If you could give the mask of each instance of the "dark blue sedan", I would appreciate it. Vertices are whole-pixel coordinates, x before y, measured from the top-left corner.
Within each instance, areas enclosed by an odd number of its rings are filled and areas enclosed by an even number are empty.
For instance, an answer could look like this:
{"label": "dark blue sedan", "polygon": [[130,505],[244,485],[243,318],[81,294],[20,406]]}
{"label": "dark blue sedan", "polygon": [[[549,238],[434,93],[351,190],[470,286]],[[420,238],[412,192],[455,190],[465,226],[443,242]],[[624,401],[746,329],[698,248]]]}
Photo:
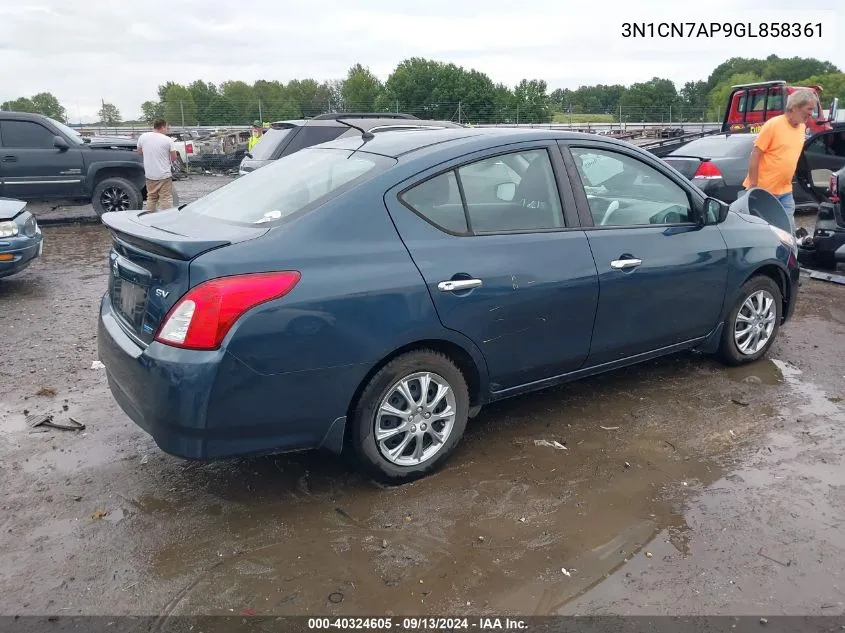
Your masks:
{"label": "dark blue sedan", "polygon": [[107,213],[102,218],[113,234],[108,291],[102,299],[98,343],[111,391],[122,409],[168,453],[186,458],[207,459],[321,448],[339,453],[348,447],[372,475],[394,482],[408,481],[438,469],[455,449],[470,418],[486,403],[688,349],[717,355],[730,365],[752,362],[763,357],[794,310],[799,274],[793,237],[751,215],[739,214],[705,195],[666,163],[627,142],[553,130],[487,129],[386,132],[347,138],[296,152],[176,211]]}
{"label": "dark blue sedan", "polygon": [[25,209],[26,202],[18,199],[0,198],[0,279],[20,272],[32,264],[43,253],[43,235],[35,217]]}

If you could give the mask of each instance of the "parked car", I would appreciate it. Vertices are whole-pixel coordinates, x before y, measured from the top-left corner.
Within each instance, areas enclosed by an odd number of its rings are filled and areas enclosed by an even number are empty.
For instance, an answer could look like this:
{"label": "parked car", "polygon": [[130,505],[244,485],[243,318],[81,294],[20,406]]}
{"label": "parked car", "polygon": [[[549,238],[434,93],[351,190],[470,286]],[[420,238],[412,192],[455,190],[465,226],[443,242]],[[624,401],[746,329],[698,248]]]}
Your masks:
{"label": "parked car", "polygon": [[26,201],[7,198],[0,198],[0,279],[20,272],[32,264],[43,253],[43,235],[35,217],[25,209]]}
{"label": "parked car", "polygon": [[820,205],[813,233],[799,242],[798,260],[808,266],[831,269],[835,268],[840,264],[845,264],[845,211],[843,211],[843,199],[845,199],[845,166],[837,172],[830,176],[827,192],[829,198]]}
{"label": "parked car", "polygon": [[[708,195],[729,203],[734,201],[743,188],[742,184],[746,176],[753,144],[757,137],[757,133],[739,133],[735,134],[721,134],[694,140],[667,155],[663,159],[683,174]],[[803,154],[796,173],[793,189],[797,209],[817,209],[827,198],[827,191],[831,174],[845,165],[845,124],[832,124],[832,129],[807,138]]]}
{"label": "parked car", "polygon": [[141,156],[109,139],[102,143],[85,141],[75,130],[57,121],[39,114],[0,111],[0,195],[25,200],[65,199],[91,203],[98,215],[111,211],[136,210],[141,208],[146,195],[144,170]]}
{"label": "parked car", "polygon": [[422,128],[457,128],[463,126],[447,121],[421,120],[414,116],[401,113],[328,113],[309,119],[272,122],[270,129],[265,132],[257,145],[244,156],[239,168],[239,175],[243,175],[299,150],[339,138],[360,136],[361,132],[356,126],[366,131],[415,130]]}
{"label": "parked car", "polygon": [[308,449],[351,450],[371,474],[392,482],[408,481],[438,470],[456,449],[469,418],[487,403],[685,350],[714,354],[730,365],[753,362],[764,356],[795,308],[799,271],[794,255],[794,237],[755,216],[732,213],[724,203],[708,197],[662,160],[629,143],[589,134],[533,129],[464,128],[375,133],[370,140],[351,136],[295,152],[182,207],[153,214],[111,213],[102,216],[114,239],[109,258],[110,279],[100,307],[98,345],[110,389],[119,406],[169,454],[200,460]]}

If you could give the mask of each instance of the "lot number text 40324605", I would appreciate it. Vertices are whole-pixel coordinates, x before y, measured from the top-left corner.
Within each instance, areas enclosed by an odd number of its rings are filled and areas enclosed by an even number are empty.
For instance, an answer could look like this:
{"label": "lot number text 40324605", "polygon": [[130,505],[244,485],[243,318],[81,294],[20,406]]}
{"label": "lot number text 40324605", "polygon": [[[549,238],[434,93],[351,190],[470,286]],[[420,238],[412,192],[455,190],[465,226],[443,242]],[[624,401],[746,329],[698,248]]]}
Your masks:
{"label": "lot number text 40324605", "polygon": [[776,22],[625,22],[622,25],[622,37],[629,38],[723,38],[822,38],[823,23]]}
{"label": "lot number text 40324605", "polygon": [[308,618],[308,629],[313,630],[351,629],[356,630],[395,630],[404,632],[427,631],[505,630],[522,630],[527,628],[525,621],[520,619],[489,617],[468,618],[464,617],[411,617],[395,618],[385,617],[371,618],[323,617],[323,618]]}

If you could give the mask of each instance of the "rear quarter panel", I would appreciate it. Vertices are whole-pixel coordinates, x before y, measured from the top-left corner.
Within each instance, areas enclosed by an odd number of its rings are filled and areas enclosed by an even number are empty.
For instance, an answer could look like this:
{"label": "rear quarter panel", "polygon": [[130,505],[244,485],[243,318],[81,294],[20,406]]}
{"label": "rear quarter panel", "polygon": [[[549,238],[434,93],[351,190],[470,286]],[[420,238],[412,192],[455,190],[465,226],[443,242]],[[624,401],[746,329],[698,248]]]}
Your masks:
{"label": "rear quarter panel", "polygon": [[382,199],[384,183],[381,177],[343,195],[327,205],[291,223],[274,228],[263,237],[206,253],[190,264],[191,285],[222,275],[279,270],[299,270],[303,278],[287,296],[252,309],[234,325],[224,344],[229,355],[258,375],[295,377],[304,387],[308,372],[324,383],[323,394],[312,399],[314,412],[342,416],[358,385],[381,360],[403,346],[422,340],[447,340],[463,348],[476,362],[486,394],[486,370],[482,356],[469,340],[442,327],[422,278],[390,220]]}

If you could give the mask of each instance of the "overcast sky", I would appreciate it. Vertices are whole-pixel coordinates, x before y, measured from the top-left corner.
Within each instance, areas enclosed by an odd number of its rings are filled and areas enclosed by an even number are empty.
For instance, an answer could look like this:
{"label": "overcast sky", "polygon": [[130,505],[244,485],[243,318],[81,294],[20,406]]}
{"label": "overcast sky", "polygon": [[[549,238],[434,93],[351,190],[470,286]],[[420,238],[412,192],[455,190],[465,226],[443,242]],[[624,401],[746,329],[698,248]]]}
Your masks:
{"label": "overcast sky", "polygon": [[[230,79],[287,81],[308,76],[319,81],[342,78],[351,64],[361,62],[383,80],[405,57],[420,56],[451,62],[487,73],[494,81],[513,85],[524,77],[545,79],[551,89],[589,84],[629,84],[658,76],[671,78],[680,87],[686,80],[705,79],[714,66],[733,56],[764,57],[770,54],[814,56],[845,67],[845,39],[838,38],[838,24],[845,24],[845,3],[822,0],[710,0],[706,2],[650,2],[647,9],[634,10],[632,0],[573,2],[557,0],[423,0],[400,2],[320,0],[312,9],[302,0],[29,0],[0,0],[0,102],[49,90],[67,107],[70,122],[94,120],[101,98],[117,105],[125,119],[138,118],[142,101],[156,98],[156,87],[167,80],[188,83],[198,78],[217,83]],[[743,39],[626,39],[621,36],[623,22],[733,22],[758,20],[810,23],[824,21],[821,37],[780,40],[771,38]],[[766,18],[747,7],[767,5]]]}

